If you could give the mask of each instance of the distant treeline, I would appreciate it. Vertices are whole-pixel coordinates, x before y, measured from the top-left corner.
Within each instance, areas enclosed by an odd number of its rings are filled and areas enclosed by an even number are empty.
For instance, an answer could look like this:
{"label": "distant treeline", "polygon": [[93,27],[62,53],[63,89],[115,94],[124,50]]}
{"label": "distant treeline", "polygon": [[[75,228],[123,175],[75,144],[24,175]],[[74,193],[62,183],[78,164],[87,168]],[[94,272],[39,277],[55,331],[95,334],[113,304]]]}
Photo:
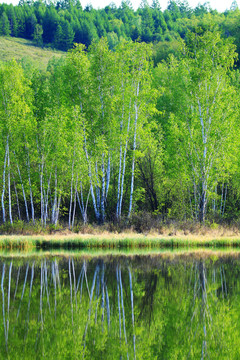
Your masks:
{"label": "distant treeline", "polygon": [[220,13],[210,8],[208,4],[200,5],[193,9],[188,5],[187,1],[170,1],[166,10],[162,11],[158,0],[153,0],[152,5],[148,4],[147,0],[143,0],[139,8],[134,12],[130,1],[123,1],[118,9],[114,3],[102,9],[95,10],[89,5],[83,9],[79,0],[62,0],[53,2],[45,1],[28,1],[20,0],[18,6],[0,4],[0,35],[6,35],[34,40],[37,45],[47,45],[65,51],[71,48],[74,43],[82,43],[87,47],[94,41],[106,36],[110,49],[114,49],[123,39],[135,41],[151,42],[155,44],[155,60],[159,61],[170,53],[178,50],[178,41],[185,38],[188,31],[194,31],[200,27],[204,29],[219,29],[225,37],[233,36],[238,49],[240,42],[239,28],[240,12],[235,0],[229,10],[224,13]]}

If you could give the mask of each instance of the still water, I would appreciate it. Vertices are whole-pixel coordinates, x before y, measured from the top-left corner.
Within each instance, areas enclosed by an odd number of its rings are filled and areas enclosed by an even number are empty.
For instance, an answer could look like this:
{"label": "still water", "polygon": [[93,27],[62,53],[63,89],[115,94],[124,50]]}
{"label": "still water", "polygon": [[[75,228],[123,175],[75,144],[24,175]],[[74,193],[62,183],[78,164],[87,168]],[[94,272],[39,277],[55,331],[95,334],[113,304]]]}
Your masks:
{"label": "still water", "polygon": [[1,290],[0,337],[0,359],[154,359],[240,359],[240,254],[223,254],[187,253],[185,254],[158,254],[135,256],[48,256],[20,258],[0,257]]}

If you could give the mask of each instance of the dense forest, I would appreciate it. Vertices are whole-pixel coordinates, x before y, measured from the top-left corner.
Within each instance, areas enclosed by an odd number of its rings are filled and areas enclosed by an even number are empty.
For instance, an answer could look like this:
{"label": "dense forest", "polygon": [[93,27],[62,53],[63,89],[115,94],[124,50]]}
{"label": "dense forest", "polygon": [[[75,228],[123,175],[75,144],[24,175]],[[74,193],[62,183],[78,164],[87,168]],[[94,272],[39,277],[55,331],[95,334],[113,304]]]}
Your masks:
{"label": "dense forest", "polygon": [[80,222],[117,222],[131,220],[133,214],[138,214],[142,219],[149,214],[164,221],[170,219],[200,221],[238,221],[240,210],[239,111],[238,24],[240,13],[235,2],[227,13],[220,14],[203,5],[191,10],[187,3],[171,2],[163,13],[155,0],[151,7],[145,1],[137,11],[133,11],[130,4],[125,2],[117,9],[113,4],[99,11],[89,7],[82,9],[80,3],[63,2],[55,4],[46,4],[39,1],[31,3],[20,2],[18,6],[0,5],[0,30],[3,35],[20,36],[34,39],[38,45],[47,44],[65,50],[72,47],[64,58],[51,60],[46,71],[37,70],[29,61],[10,61],[0,63],[0,129],[1,133],[0,152],[2,222],[12,224],[20,220],[36,223],[57,225],[61,221],[67,222],[70,229]]}
{"label": "dense forest", "polygon": [[103,37],[107,37],[110,50],[114,48],[123,40],[141,41],[154,44],[155,62],[159,61],[170,53],[179,51],[179,40],[184,39],[188,31],[194,31],[197,27],[219,29],[226,37],[233,36],[238,49],[240,47],[239,28],[240,12],[236,0],[224,14],[211,9],[208,3],[200,5],[193,9],[188,5],[186,0],[169,1],[168,7],[163,11],[158,0],[154,0],[150,6],[146,0],[142,0],[140,7],[135,12],[130,1],[123,1],[118,9],[113,2],[104,8],[96,10],[90,4],[83,9],[79,0],[41,1],[30,1],[20,0],[18,6],[0,4],[0,35],[4,35],[34,40],[37,45],[50,46],[64,51],[72,48],[74,43],[81,43],[88,47],[91,43]]}

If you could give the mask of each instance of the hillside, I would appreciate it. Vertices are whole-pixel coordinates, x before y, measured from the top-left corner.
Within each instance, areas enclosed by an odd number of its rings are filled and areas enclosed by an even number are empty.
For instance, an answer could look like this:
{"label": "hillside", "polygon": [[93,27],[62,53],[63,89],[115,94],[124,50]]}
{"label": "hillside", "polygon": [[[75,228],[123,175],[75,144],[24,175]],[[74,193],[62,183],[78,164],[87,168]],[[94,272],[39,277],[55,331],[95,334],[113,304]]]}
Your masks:
{"label": "hillside", "polygon": [[34,45],[32,41],[20,38],[6,37],[0,36],[0,60],[7,61],[13,59],[19,60],[23,58],[30,58],[33,63],[39,68],[44,69],[47,65],[49,60],[54,57],[62,57],[65,53],[61,51],[57,51],[50,49],[43,49]]}

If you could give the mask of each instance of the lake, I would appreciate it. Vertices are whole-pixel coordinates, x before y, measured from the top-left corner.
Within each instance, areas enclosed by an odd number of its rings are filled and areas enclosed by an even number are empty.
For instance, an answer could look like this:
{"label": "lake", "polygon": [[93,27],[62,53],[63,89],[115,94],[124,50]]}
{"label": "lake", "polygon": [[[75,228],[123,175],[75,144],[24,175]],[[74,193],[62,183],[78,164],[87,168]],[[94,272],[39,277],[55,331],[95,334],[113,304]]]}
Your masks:
{"label": "lake", "polygon": [[199,251],[195,252],[113,255],[87,255],[75,254],[27,256],[0,256],[1,287],[0,320],[0,359],[152,359],[240,359],[240,252],[231,253]]}

